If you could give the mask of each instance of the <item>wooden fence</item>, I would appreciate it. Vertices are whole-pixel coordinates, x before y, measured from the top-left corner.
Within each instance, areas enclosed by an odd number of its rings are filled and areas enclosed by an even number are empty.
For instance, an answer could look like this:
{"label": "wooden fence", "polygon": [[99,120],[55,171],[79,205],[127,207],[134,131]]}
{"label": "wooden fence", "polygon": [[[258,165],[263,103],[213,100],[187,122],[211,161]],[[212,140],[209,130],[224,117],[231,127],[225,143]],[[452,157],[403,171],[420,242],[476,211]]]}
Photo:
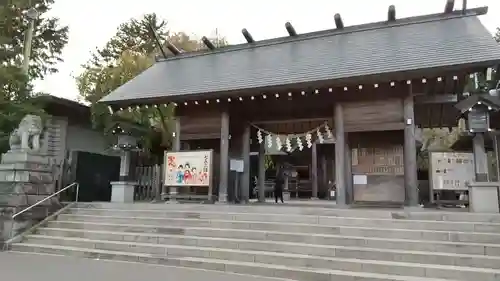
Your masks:
{"label": "wooden fence", "polygon": [[154,165],[152,166],[147,166],[137,167],[135,172],[135,176],[137,183],[134,194],[134,201],[146,201],[161,200],[161,196],[163,183],[162,170],[162,165]]}

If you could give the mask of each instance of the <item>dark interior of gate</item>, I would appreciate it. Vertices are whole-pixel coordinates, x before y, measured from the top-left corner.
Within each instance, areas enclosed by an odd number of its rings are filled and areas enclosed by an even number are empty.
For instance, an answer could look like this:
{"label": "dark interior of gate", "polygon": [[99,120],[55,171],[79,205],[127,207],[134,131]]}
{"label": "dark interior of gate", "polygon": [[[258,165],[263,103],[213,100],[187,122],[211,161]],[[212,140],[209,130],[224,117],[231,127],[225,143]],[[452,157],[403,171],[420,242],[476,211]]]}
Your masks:
{"label": "dark interior of gate", "polygon": [[[231,158],[242,159],[245,165],[236,198],[245,201],[257,194],[254,187],[265,188],[266,182],[258,177],[264,169],[268,180],[274,176],[272,167],[257,159],[271,153],[275,163],[287,163],[295,170],[296,181],[288,186],[292,197],[307,198],[328,198],[335,187],[337,204],[381,203],[391,205],[418,205],[417,155],[418,143],[414,128],[445,127],[456,127],[460,112],[453,106],[464,97],[464,88],[470,75],[500,62],[500,50],[477,16],[487,13],[487,8],[483,7],[401,19],[389,16],[386,21],[355,26],[344,26],[340,16],[335,16],[336,29],[303,34],[289,31],[289,36],[243,44],[187,54],[179,54],[159,61],[149,69],[102,100],[116,110],[145,105],[176,104],[176,116],[179,120],[181,149],[213,149],[216,155],[214,163],[214,195],[226,188],[230,194],[235,185],[228,167]],[[289,152],[283,147],[278,154],[269,152],[266,136],[270,134],[290,138],[303,135],[309,131],[312,138],[310,146],[303,138],[303,150],[298,149],[297,142]],[[326,140],[316,135],[316,129],[326,126],[332,129],[332,139]],[[262,132],[265,136],[260,144],[258,135]]]}

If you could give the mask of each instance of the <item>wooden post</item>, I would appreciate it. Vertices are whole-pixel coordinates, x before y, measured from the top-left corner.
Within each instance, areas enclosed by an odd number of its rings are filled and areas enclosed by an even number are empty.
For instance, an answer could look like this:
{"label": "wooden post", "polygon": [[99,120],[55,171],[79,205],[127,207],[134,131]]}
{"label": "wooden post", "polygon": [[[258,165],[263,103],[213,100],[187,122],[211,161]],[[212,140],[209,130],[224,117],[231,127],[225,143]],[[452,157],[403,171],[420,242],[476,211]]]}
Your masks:
{"label": "wooden post", "polygon": [[227,194],[229,175],[229,116],[228,112],[222,112],[221,125],[220,148],[220,175],[219,190],[219,194],[218,198],[219,202],[227,202],[228,198],[227,199]]}
{"label": "wooden post", "polygon": [[[177,152],[181,150],[180,140],[181,136],[180,135],[181,129],[180,118],[176,116],[174,123],[173,141],[172,146],[172,151]],[[178,194],[178,187],[176,186],[171,186],[169,189],[169,202],[171,203],[175,203],[177,202],[176,198]]]}
{"label": "wooden post", "polygon": [[259,202],[263,203],[266,200],[265,195],[265,173],[266,169],[265,164],[265,153],[266,151],[265,146],[265,142],[262,142],[259,147],[259,156],[258,177],[258,198]]}
{"label": "wooden post", "polygon": [[488,164],[486,150],[485,152],[484,134],[480,133],[476,133],[473,139],[473,146],[474,160],[475,166],[476,182],[488,182]]}
{"label": "wooden post", "polygon": [[338,205],[342,206],[346,204],[346,193],[345,170],[345,137],[343,117],[343,109],[341,103],[337,103],[335,106],[335,116],[334,120],[335,126],[335,135],[336,139],[335,148],[335,177],[337,190],[336,195],[336,200]]}
{"label": "wooden post", "polygon": [[500,139],[498,135],[494,135],[493,137],[493,141],[495,160],[496,166],[494,172],[496,176],[496,177],[495,181],[499,182],[500,180],[500,161],[499,163],[500,157]]}
{"label": "wooden post", "polygon": [[161,174],[162,168],[161,170],[161,165],[157,165],[153,166],[154,171],[153,172],[153,177],[151,183],[152,181],[152,187],[155,192],[154,201],[158,201],[161,200],[162,186],[162,178]]}
{"label": "wooden post", "polygon": [[346,204],[351,204],[354,198],[353,182],[352,167],[352,155],[350,147],[348,142],[348,138],[346,136],[345,141],[345,177],[346,193],[345,191],[346,197]]}
{"label": "wooden post", "polygon": [[180,151],[181,147],[180,142],[181,137],[180,139],[181,128],[180,119],[178,116],[175,120],[174,128],[173,145],[172,149],[176,152]]}
{"label": "wooden post", "polygon": [[417,158],[414,115],[414,99],[411,85],[409,85],[409,92],[403,101],[403,110],[405,126],[404,133],[404,170],[405,192],[405,204],[408,206],[418,206],[419,201],[418,194],[417,162]]}
{"label": "wooden post", "polygon": [[317,199],[318,195],[318,167],[317,148],[317,144],[315,141],[312,145],[312,151],[311,149],[312,154],[311,177],[312,177],[311,181],[312,185],[312,191],[311,198],[313,199]]}
{"label": "wooden post", "polygon": [[323,153],[321,157],[321,168],[322,172],[321,183],[323,194],[326,194],[323,192],[328,192],[328,165],[326,157],[327,156]]}
{"label": "wooden post", "polygon": [[250,150],[251,132],[251,128],[249,124],[246,124],[242,135],[242,156],[244,167],[244,171],[242,175],[240,198],[242,203],[248,203],[249,199],[250,183]]}

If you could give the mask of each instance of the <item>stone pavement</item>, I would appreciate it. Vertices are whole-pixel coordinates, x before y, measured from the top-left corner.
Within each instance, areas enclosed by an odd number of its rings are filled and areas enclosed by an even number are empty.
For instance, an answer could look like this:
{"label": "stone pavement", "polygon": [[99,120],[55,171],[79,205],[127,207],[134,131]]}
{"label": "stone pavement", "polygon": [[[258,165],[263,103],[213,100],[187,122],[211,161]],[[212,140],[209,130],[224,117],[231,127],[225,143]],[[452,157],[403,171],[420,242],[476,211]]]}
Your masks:
{"label": "stone pavement", "polygon": [[52,281],[56,280],[65,281],[136,281],[141,280],[154,281],[158,280],[167,281],[232,281],[236,280],[241,281],[285,281],[285,279],[281,279],[258,277],[202,270],[173,267],[159,266],[135,263],[131,263],[97,260],[84,259],[51,255],[27,254],[4,252],[0,252],[0,280],[31,281]]}

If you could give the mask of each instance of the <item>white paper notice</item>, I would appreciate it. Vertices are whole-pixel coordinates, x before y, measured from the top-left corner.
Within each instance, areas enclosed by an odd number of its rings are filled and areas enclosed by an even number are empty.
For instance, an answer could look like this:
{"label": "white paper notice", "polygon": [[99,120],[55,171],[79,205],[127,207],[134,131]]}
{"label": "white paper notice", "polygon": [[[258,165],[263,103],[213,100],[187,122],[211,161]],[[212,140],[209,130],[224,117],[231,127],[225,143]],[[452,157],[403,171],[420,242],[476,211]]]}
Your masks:
{"label": "white paper notice", "polygon": [[353,175],[353,184],[356,185],[366,185],[367,183],[367,176],[365,175]]}

